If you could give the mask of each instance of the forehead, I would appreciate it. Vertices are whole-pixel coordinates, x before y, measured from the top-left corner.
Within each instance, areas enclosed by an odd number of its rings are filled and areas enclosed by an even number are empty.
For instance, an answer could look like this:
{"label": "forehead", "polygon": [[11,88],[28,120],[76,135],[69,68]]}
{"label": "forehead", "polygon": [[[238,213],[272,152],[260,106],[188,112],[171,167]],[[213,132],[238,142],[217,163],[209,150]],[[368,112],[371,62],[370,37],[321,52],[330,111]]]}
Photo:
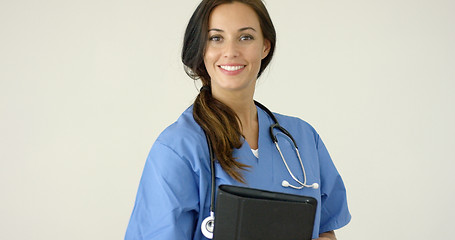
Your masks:
{"label": "forehead", "polygon": [[260,25],[258,17],[255,11],[249,6],[245,4],[237,2],[233,2],[220,5],[213,9],[210,15],[209,20],[209,28],[217,28],[225,30],[237,30],[241,28],[248,27],[252,27],[258,30]]}

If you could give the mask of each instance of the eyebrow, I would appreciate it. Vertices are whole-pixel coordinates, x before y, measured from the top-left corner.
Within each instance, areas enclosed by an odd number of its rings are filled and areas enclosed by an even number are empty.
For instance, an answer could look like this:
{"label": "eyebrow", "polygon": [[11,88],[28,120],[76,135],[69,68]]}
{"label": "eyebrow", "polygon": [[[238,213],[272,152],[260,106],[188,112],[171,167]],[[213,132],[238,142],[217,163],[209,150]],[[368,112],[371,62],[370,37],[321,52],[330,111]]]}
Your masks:
{"label": "eyebrow", "polygon": [[[252,27],[243,27],[245,28],[241,28],[237,31],[240,32],[248,30],[251,30],[256,32],[256,30]],[[213,31],[219,32],[223,32],[225,31],[220,29],[214,28],[213,29],[209,29],[208,32]]]}

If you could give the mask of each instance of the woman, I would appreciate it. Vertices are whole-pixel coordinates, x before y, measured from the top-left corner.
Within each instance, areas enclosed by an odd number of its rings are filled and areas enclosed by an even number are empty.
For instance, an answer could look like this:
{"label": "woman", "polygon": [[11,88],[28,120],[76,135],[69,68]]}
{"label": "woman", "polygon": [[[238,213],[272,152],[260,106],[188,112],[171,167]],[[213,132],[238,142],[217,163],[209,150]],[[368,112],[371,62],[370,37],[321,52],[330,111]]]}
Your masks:
{"label": "woman", "polygon": [[[306,172],[292,171],[296,178],[320,186],[315,188],[305,187],[287,187],[282,185],[282,179],[292,180],[279,154],[269,136],[269,126],[274,123],[269,115],[255,105],[253,98],[256,81],[271,60],[274,51],[276,39],[274,28],[267,11],[261,0],[203,0],[193,14],[186,29],[182,57],[187,72],[193,79],[201,79],[203,86],[193,105],[186,110],[175,123],[170,126],[158,137],[149,154],[141,180],[135,205],[125,239],[205,239],[200,230],[201,223],[209,214],[211,186],[210,181],[210,161],[207,140],[211,143],[216,159],[216,185],[225,184],[245,186],[273,191],[312,196],[318,200],[318,206],[312,238],[325,239],[336,239],[333,231],[345,225],[351,220],[347,206],[345,187],[320,137],[310,125],[300,119],[274,114],[282,126],[292,134],[300,150]],[[290,168],[302,170],[293,146],[287,137],[277,131],[281,149]]]}

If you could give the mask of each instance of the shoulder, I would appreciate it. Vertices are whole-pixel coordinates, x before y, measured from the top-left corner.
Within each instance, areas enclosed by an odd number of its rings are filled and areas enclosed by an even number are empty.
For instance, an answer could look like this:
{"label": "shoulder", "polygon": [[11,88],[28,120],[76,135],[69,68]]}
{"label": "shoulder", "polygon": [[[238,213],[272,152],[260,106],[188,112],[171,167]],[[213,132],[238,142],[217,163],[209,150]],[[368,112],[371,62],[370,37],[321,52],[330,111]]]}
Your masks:
{"label": "shoulder", "polygon": [[181,114],[177,121],[172,124],[165,129],[158,137],[155,144],[160,144],[165,146],[179,153],[186,150],[190,147],[194,149],[195,146],[204,145],[206,141],[204,132],[197,122],[193,119],[193,108],[194,107],[190,106]]}
{"label": "shoulder", "polygon": [[195,137],[199,137],[204,135],[202,128],[196,122],[193,117],[193,108],[194,107],[190,106],[183,112],[175,122],[170,125],[159,135],[158,140],[162,142],[174,142],[178,139],[185,139],[189,138],[189,140],[194,140]]}
{"label": "shoulder", "polygon": [[197,143],[204,142],[206,141],[204,132],[197,122],[193,119],[193,106],[190,106],[185,110],[175,122],[167,127],[158,137],[156,141],[173,149],[178,149],[184,146],[189,145],[193,146]]}
{"label": "shoulder", "polygon": [[301,119],[297,117],[285,115],[277,113],[274,113],[280,125],[287,129],[291,132],[295,132],[300,134],[304,134],[306,136],[310,136],[314,137],[316,141],[318,140],[319,136],[317,132],[313,126],[304,120]]}

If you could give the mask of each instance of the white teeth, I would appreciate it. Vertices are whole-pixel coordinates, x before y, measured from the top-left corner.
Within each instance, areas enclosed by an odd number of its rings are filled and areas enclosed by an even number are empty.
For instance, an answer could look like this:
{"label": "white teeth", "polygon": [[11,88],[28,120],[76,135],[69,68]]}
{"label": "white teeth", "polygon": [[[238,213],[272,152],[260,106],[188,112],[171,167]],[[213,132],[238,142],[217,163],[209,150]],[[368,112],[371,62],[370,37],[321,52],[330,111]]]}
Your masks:
{"label": "white teeth", "polygon": [[223,66],[221,65],[220,67],[225,70],[230,71],[236,71],[245,67],[246,66]]}

